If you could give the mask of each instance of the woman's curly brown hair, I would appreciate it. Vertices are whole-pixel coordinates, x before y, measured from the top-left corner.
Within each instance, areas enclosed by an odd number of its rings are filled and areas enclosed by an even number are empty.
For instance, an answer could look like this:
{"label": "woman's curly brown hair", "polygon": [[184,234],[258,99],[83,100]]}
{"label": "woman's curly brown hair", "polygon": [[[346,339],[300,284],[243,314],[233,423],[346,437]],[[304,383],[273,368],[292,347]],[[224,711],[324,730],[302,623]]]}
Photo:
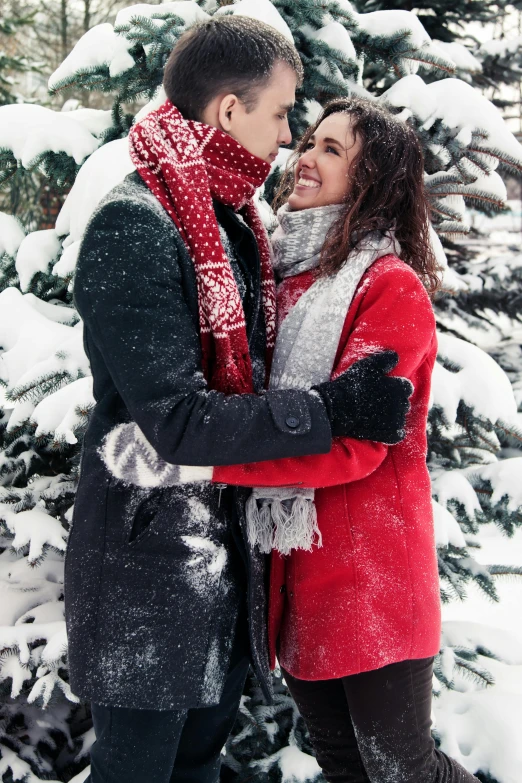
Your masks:
{"label": "woman's curly brown hair", "polygon": [[430,221],[430,207],[424,184],[424,163],[422,150],[415,132],[404,122],[395,117],[389,110],[367,99],[355,98],[340,98],[329,103],[316,121],[304,134],[291,157],[275,197],[274,205],[276,209],[286,202],[294,187],[294,170],[297,160],[305,150],[310,138],[325,118],[339,112],[351,115],[351,132],[362,141],[361,151],[351,163],[351,187],[346,199],[346,207],[329,231],[322,250],[319,275],[334,274],[342,266],[360,238],[368,232],[375,230],[385,231],[395,227],[395,235],[401,247],[401,259],[415,271],[432,297],[441,286],[440,267],[432,249],[429,233]]}

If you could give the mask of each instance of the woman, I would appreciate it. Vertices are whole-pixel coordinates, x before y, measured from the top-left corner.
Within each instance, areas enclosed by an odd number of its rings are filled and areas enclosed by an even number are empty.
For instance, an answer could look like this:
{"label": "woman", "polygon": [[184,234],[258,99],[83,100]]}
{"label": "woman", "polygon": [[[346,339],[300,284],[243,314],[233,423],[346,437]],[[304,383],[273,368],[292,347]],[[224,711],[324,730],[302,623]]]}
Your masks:
{"label": "woman", "polygon": [[437,352],[435,325],[429,294],[436,292],[438,268],[429,243],[429,207],[424,190],[422,152],[413,130],[382,108],[358,98],[332,101],[297,147],[295,166],[280,190],[279,226],[273,237],[278,290],[279,329],[270,386],[312,388],[321,395],[321,383],[343,372],[355,361],[377,351],[394,350],[400,358],[393,374],[410,378],[413,388],[404,441],[390,447],[373,441],[336,438],[330,454],[214,468],[213,482],[256,487],[247,509],[250,538],[266,551],[272,549],[269,614],[269,640],[273,667],[277,653],[287,684],[309,729],[318,760],[327,780],[339,783],[465,783],[477,779],[434,747],[430,729],[433,658],[440,645],[440,602],[429,476],[426,465],[426,431],[431,375]]}

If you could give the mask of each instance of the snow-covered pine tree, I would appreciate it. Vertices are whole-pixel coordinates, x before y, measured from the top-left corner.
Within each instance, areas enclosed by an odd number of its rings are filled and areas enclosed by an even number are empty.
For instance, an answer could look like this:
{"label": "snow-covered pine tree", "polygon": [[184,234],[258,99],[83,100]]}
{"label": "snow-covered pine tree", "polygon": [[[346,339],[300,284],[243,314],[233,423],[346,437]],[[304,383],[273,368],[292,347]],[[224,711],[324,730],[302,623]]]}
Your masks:
{"label": "snow-covered pine tree", "polygon": [[[53,230],[27,232],[11,215],[0,214],[0,501],[1,537],[0,576],[6,595],[0,621],[0,680],[5,693],[0,708],[0,772],[4,780],[70,779],[84,764],[92,737],[84,708],[74,703],[67,681],[62,585],[63,553],[71,516],[81,439],[93,400],[89,366],[82,349],[81,326],[71,300],[71,280],[84,227],[100,199],[132,169],[125,136],[133,120],[164,100],[159,86],[165,60],[180,32],[209,13],[241,13],[268,21],[294,40],[305,65],[305,79],[292,123],[299,133],[328,98],[353,93],[367,95],[389,106],[416,128],[426,153],[426,176],[433,207],[434,243],[442,263],[446,260],[437,236],[467,231],[466,202],[486,210],[503,207],[507,193],[496,169],[522,170],[522,150],[494,107],[468,84],[451,76],[456,62],[435,46],[416,15],[400,10],[358,13],[347,0],[243,0],[237,3],[178,1],[128,7],[119,12],[114,24],[101,24],[87,32],[49,80],[52,93],[67,88],[98,90],[114,96],[113,111],[82,109],[61,114],[32,104],[0,107],[0,170],[4,183],[18,170],[43,172],[50,181],[73,185]],[[493,518],[508,535],[521,521],[522,494],[517,479],[522,461],[500,447],[520,445],[521,423],[510,379],[467,332],[463,298],[474,282],[455,265],[445,267],[445,296],[437,305],[441,326],[440,355],[434,377],[429,450],[444,601],[462,594],[472,580],[494,599],[496,576],[518,569],[480,566],[473,557],[479,525]],[[265,707],[251,682],[225,760],[223,779],[316,780],[319,775],[300,719],[281,682],[276,680],[276,705]],[[447,628],[438,668],[439,682],[452,687],[462,669],[483,682],[490,678],[476,656],[503,654],[488,628]],[[388,68],[391,86],[379,95],[366,91],[372,80],[366,76],[375,61]]]}

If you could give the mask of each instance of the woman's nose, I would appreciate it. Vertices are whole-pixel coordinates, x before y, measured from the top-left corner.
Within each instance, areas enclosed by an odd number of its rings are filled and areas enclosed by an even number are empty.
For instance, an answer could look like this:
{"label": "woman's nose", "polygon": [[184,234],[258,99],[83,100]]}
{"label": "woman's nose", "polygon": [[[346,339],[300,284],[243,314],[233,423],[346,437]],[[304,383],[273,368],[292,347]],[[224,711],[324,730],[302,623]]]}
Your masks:
{"label": "woman's nose", "polygon": [[316,164],[315,165],[315,161],[314,150],[307,150],[299,157],[299,162],[301,166],[305,166],[309,168],[314,168]]}

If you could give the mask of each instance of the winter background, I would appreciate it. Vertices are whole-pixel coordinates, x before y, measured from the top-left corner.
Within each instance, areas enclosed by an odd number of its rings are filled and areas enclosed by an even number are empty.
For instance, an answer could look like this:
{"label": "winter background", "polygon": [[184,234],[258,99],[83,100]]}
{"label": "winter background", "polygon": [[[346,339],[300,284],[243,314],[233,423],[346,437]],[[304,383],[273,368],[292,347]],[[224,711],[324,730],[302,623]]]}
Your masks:
{"label": "winter background", "polygon": [[[306,78],[290,121],[297,136],[330,97],[362,94],[388,106],[416,129],[426,154],[426,181],[432,203],[433,245],[445,269],[443,291],[435,303],[439,332],[439,355],[434,374],[429,427],[429,453],[444,616],[443,632],[434,681],[434,735],[440,746],[486,783],[522,783],[522,628],[522,247],[522,145],[522,3],[421,2],[411,11],[401,2],[330,0],[189,0],[128,6],[117,0],[52,0],[37,4],[0,1],[0,623],[0,773],[3,781],[84,781],[93,737],[88,707],[77,702],[67,683],[67,645],[63,613],[63,561],[78,475],[81,440],[93,402],[90,369],[82,347],[82,326],[70,297],[76,258],[84,229],[99,200],[132,169],[125,140],[131,123],[162,102],[161,71],[174,42],[189,25],[214,13],[238,13],[267,21],[295,42],[303,61]],[[300,717],[281,679],[275,676],[276,705],[266,708],[254,678],[248,681],[238,720],[223,756],[222,781],[263,781],[305,783],[322,780]],[[258,202],[267,225],[274,219],[268,203],[289,151],[282,150]]]}

